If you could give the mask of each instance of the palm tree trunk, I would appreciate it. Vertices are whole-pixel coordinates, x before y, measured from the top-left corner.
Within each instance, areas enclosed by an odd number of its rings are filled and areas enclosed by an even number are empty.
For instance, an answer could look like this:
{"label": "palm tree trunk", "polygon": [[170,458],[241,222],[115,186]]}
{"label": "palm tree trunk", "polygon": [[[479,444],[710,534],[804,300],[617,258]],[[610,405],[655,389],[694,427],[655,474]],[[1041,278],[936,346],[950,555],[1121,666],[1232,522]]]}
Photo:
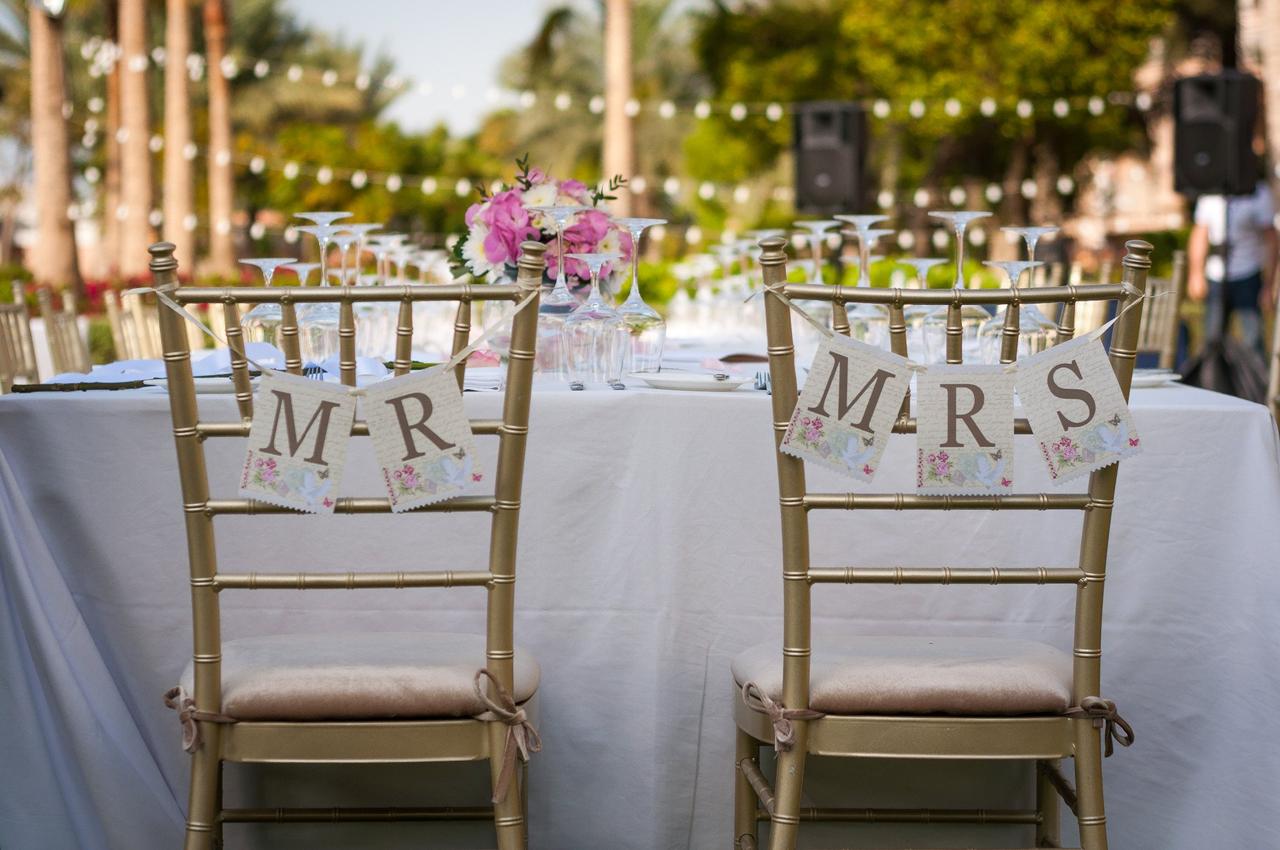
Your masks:
{"label": "palm tree trunk", "polygon": [[[122,63],[118,61],[113,64],[106,77],[105,84],[105,118],[107,130],[104,141],[105,162],[101,211],[103,236],[98,262],[103,276],[110,278],[119,274],[120,264],[120,223],[118,212],[121,205],[121,147],[116,135],[121,128],[120,103],[120,84],[122,73]],[[119,44],[119,10],[117,0],[105,0],[105,18],[107,22],[107,37],[113,43]]]}
{"label": "palm tree trunk", "polygon": [[72,287],[76,292],[82,288],[76,249],[74,226],[67,213],[73,199],[71,181],[69,132],[63,113],[67,97],[61,21],[46,15],[34,1],[29,6],[31,87],[31,142],[34,155],[34,194],[37,210],[37,239],[29,254],[28,263],[37,283]]}
{"label": "palm tree trunk", "polygon": [[208,151],[210,238],[209,272],[226,277],[237,273],[231,229],[234,198],[233,176],[231,166],[231,124],[229,84],[220,67],[226,51],[227,19],[225,0],[204,0],[203,15],[207,58],[209,140]]}
{"label": "palm tree trunk", "polygon": [[[605,110],[603,156],[604,180],[618,174],[630,179],[634,169],[634,147],[631,118],[626,113],[627,104],[632,95],[631,0],[607,0],[605,14],[604,52],[605,70]],[[630,192],[622,191],[610,205],[615,215],[624,216],[630,215]]]}
{"label": "palm tree trunk", "polygon": [[175,255],[180,269],[190,274],[194,269],[194,232],[186,227],[187,220],[193,211],[193,184],[192,165],[183,152],[191,140],[190,105],[187,82],[186,58],[190,51],[190,26],[188,0],[167,0],[166,37],[165,91],[164,124],[165,142],[163,191],[164,239],[178,246]]}
{"label": "palm tree trunk", "polygon": [[147,271],[149,258],[147,250],[153,239],[149,218],[153,203],[151,157],[149,149],[150,127],[147,82],[147,69],[149,62],[147,39],[147,0],[121,0],[119,22],[121,57],[120,105],[122,126],[125,136],[121,146],[121,200],[126,212],[121,223],[120,254],[120,271],[125,278],[144,275]]}

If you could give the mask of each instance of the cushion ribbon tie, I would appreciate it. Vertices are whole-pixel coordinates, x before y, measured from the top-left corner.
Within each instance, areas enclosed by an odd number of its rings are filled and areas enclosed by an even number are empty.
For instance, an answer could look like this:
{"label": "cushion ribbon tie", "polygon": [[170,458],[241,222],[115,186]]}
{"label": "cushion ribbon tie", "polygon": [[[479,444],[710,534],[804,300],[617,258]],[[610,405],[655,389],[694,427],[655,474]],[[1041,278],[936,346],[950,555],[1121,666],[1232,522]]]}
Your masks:
{"label": "cushion ribbon tie", "polygon": [[1135,737],[1132,727],[1119,715],[1114,702],[1095,696],[1090,696],[1082,699],[1079,706],[1070,707],[1065,713],[1068,717],[1092,719],[1094,727],[1104,729],[1103,737],[1105,744],[1105,757],[1109,757],[1113,754],[1115,741],[1125,748],[1134,744]]}
{"label": "cushion ribbon tie", "polygon": [[[498,720],[508,726],[504,745],[503,762],[491,801],[498,804],[505,799],[514,775],[517,755],[522,762],[528,763],[530,752],[539,752],[542,746],[540,736],[528,718],[525,710],[517,705],[513,697],[490,671],[482,668],[475,674],[474,685],[476,696]],[[485,677],[489,680],[496,697],[496,701],[488,695],[482,681]]]}
{"label": "cushion ribbon tie", "polygon": [[182,728],[183,747],[186,752],[194,753],[202,744],[199,722],[226,723],[235,723],[236,719],[226,715],[199,710],[192,699],[181,686],[177,686],[164,693],[164,703],[167,708],[177,711]]}
{"label": "cushion ribbon tie", "polygon": [[766,715],[770,718],[774,731],[774,744],[777,751],[786,752],[792,749],[795,741],[795,731],[794,720],[810,720],[819,719],[826,715],[821,712],[810,709],[788,709],[772,699],[755,683],[748,681],[742,687],[742,700],[749,709]]}

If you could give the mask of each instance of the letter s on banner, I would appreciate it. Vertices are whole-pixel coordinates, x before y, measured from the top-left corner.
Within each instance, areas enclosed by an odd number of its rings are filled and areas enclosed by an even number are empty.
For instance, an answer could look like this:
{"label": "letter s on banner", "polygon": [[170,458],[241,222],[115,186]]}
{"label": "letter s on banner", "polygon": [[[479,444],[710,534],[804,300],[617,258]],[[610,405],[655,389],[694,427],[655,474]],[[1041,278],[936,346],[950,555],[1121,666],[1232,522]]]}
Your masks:
{"label": "letter s on banner", "polygon": [[869,481],[873,478],[910,381],[911,372],[908,360],[838,334],[824,340],[818,349],[781,446],[783,452],[794,457],[810,460],[857,479]]}
{"label": "letter s on banner", "polygon": [[1140,441],[1128,407],[1102,344],[1098,338],[1083,337],[1060,345],[1021,361],[1017,373],[1017,391],[1054,484],[1076,479],[1141,451]]}
{"label": "letter s on banner", "polygon": [[238,491],[241,496],[307,512],[332,514],[346,461],[346,451],[356,407],[354,399],[345,387],[267,370],[259,380],[246,458]]}
{"label": "letter s on banner", "polygon": [[364,413],[393,512],[402,512],[444,500],[464,493],[485,478],[475,458],[474,437],[463,407],[462,396],[452,371],[437,367],[423,372],[392,379],[371,386],[364,393]]}

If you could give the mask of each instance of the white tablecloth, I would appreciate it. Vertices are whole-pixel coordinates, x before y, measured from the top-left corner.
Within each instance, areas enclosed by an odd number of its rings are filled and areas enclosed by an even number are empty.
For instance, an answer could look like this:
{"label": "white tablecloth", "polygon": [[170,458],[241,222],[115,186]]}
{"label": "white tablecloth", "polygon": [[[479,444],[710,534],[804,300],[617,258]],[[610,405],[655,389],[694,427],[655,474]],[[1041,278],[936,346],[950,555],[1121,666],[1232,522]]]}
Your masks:
{"label": "white tablecloth", "polygon": [[[538,392],[534,399],[519,559],[517,638],[543,662],[540,724],[546,748],[532,760],[532,845],[544,848],[712,848],[730,843],[733,722],[729,658],[755,641],[780,641],[780,551],[768,397],[763,393],[689,394],[633,391]],[[143,391],[10,396],[0,399],[0,841],[5,850],[177,847],[180,842],[188,769],[175,717],[160,704],[191,652],[186,556],[166,397]],[[1105,763],[1112,846],[1125,850],[1280,846],[1280,719],[1280,622],[1273,613],[1280,586],[1275,530],[1280,514],[1280,471],[1275,424],[1264,408],[1196,389],[1136,390],[1133,405],[1146,452],[1121,468],[1108,583],[1103,688],[1137,729],[1138,743]],[[814,517],[814,564],[1073,564],[1078,521],[1059,513],[929,514],[927,534],[903,525],[911,515],[825,512]],[[1069,645],[1072,592],[1064,587],[815,588],[815,653],[844,633],[1002,634]],[[333,569],[362,564],[350,531],[370,527],[384,568],[475,568],[488,538],[484,518],[415,517],[227,519],[220,566]],[[224,637],[294,630],[481,629],[484,591],[229,592],[223,596]],[[228,804],[288,805],[477,803],[484,793],[484,774],[473,769],[460,786],[436,768],[229,768]],[[816,759],[810,775],[837,779],[842,805],[1006,805],[1009,790],[1027,787],[1024,767],[961,764],[915,767]],[[483,846],[493,838],[482,826],[463,825],[441,838],[433,825],[227,828],[232,847]],[[885,458],[880,489],[909,487],[912,437],[895,437]],[[242,442],[210,442],[216,493],[230,494]],[[925,842],[939,834],[884,827],[843,833],[843,844]],[[347,493],[375,494],[367,441],[356,440],[348,464]],[[1016,462],[1020,490],[1044,485],[1040,464],[1021,437]],[[984,827],[966,846],[999,846],[1028,840],[1015,829]],[[471,415],[497,416],[499,395],[467,395]],[[230,419],[230,397],[202,396],[203,410]],[[842,481],[814,470],[809,489],[839,489]]]}

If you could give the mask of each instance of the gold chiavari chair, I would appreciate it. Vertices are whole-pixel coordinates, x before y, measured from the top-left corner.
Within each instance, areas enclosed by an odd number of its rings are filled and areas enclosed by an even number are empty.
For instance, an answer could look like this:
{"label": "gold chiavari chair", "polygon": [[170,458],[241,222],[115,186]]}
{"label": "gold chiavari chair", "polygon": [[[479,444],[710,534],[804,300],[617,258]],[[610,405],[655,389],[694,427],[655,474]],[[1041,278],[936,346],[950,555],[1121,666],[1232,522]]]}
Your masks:
{"label": "gold chiavari chair", "polygon": [[1160,368],[1172,369],[1175,361],[1178,341],[1178,323],[1181,294],[1185,271],[1186,256],[1184,250],[1174,252],[1171,278],[1149,278],[1147,285],[1149,294],[1165,296],[1153,299],[1146,305],[1136,347],[1139,354],[1152,353],[1158,355]]}
{"label": "gold chiavari chair", "polygon": [[[103,295],[112,334],[116,357],[123,360],[144,359],[158,359],[163,355],[159,329],[158,306],[147,304],[142,297],[121,298],[120,293],[110,289]],[[204,347],[204,336],[197,328],[190,328],[189,335],[193,347]]]}
{"label": "gold chiavari chair", "polygon": [[0,393],[6,393],[20,380],[27,383],[39,382],[38,370],[28,311],[25,300],[25,289],[20,282],[15,281],[12,285],[14,304],[0,304]]}
{"label": "gold chiavari chair", "polygon": [[[759,821],[770,822],[770,850],[794,850],[800,821],[1026,824],[1035,829],[1035,847],[1060,847],[1057,793],[1077,817],[1083,850],[1106,850],[1101,767],[1104,724],[1109,737],[1119,721],[1112,704],[1099,699],[1103,587],[1118,465],[1091,474],[1087,494],[1024,494],[1004,496],[949,496],[807,492],[804,461],[776,451],[783,546],[784,637],[781,652],[772,643],[751,649],[734,659],[733,673],[743,698],[737,702],[734,850],[755,850]],[[1074,657],[1046,645],[1019,641],[959,639],[933,650],[917,639],[866,639],[824,649],[811,665],[810,597],[814,585],[835,584],[1056,584],[1076,587]],[[813,567],[809,555],[809,514],[829,510],[1070,510],[1084,513],[1078,565],[1066,567],[968,569],[941,567]],[[1111,365],[1127,398],[1131,380],[1141,305],[1152,245],[1129,241],[1123,285],[984,290],[889,290],[786,284],[785,241],[773,238],[761,242],[775,439],[781,445],[798,398],[790,310],[774,290],[793,301],[866,302],[888,306],[892,350],[907,356],[904,306],[923,304],[948,306],[947,363],[962,359],[961,305],[1007,305],[1002,362],[1014,362],[1017,350],[1019,304],[1111,300],[1134,306],[1117,322],[1110,351]],[[800,808],[808,754],[871,758],[964,759],[1023,759],[1037,762],[1037,806],[1032,811]],[[964,683],[936,684],[933,679],[948,662],[948,649],[974,673]],[[774,786],[761,771],[759,756],[761,745],[773,743],[777,752]],[[905,403],[893,433],[914,434],[917,426]],[[1057,768],[1062,758],[1075,758],[1075,788]],[[993,690],[993,677],[1023,682],[1008,690]],[[1030,434],[1027,420],[1017,420],[1014,433]]]}
{"label": "gold chiavari chair", "polygon": [[53,305],[52,292],[48,287],[39,287],[37,295],[54,373],[88,373],[92,367],[87,341],[80,333],[74,295],[67,290],[62,293],[63,309],[55,309]]}
{"label": "gold chiavari chair", "polygon": [[[160,319],[188,542],[194,650],[183,687],[166,694],[166,701],[179,708],[193,762],[185,848],[203,850],[219,846],[224,822],[403,821],[492,820],[501,850],[524,848],[526,774],[515,755],[539,747],[529,719],[540,672],[536,662],[513,644],[515,560],[537,322],[537,293],[545,266],[544,244],[524,243],[517,284],[302,288],[173,288],[168,295],[180,305],[219,304],[225,313],[241,422],[209,422],[199,418],[184,317],[162,308]],[[499,439],[494,495],[460,497],[418,509],[430,513],[480,512],[492,515],[488,567],[471,571],[246,573],[225,571],[218,566],[215,542],[218,517],[293,514],[290,510],[251,500],[211,496],[204,446],[207,439],[248,436],[254,403],[238,319],[240,304],[279,303],[282,310],[282,344],[288,372],[302,374],[296,305],[323,302],[339,304],[341,378],[346,386],[356,385],[356,302],[399,303],[394,369],[398,376],[410,373],[414,303],[458,301],[454,354],[467,346],[472,302],[516,302],[533,298],[513,319],[502,420],[472,420],[473,433]],[[225,592],[261,589],[354,589],[474,587],[487,591],[487,629],[484,638],[458,635],[307,636],[294,644],[284,638],[221,640],[220,603]],[[222,806],[222,762],[420,762],[489,760],[495,802],[492,806],[395,809],[231,809]],[[416,512],[392,514],[387,498],[338,497],[335,514],[389,514],[413,523]],[[153,245],[151,268],[157,287],[177,287],[173,244]],[[345,684],[331,687],[323,675],[329,656],[344,666]],[[254,660],[285,673],[290,682],[265,681]],[[306,709],[279,701],[281,687],[306,696]],[[368,436],[368,424],[357,421],[352,436]],[[456,367],[459,387],[464,380],[465,360]],[[480,667],[493,676],[485,684]]]}

